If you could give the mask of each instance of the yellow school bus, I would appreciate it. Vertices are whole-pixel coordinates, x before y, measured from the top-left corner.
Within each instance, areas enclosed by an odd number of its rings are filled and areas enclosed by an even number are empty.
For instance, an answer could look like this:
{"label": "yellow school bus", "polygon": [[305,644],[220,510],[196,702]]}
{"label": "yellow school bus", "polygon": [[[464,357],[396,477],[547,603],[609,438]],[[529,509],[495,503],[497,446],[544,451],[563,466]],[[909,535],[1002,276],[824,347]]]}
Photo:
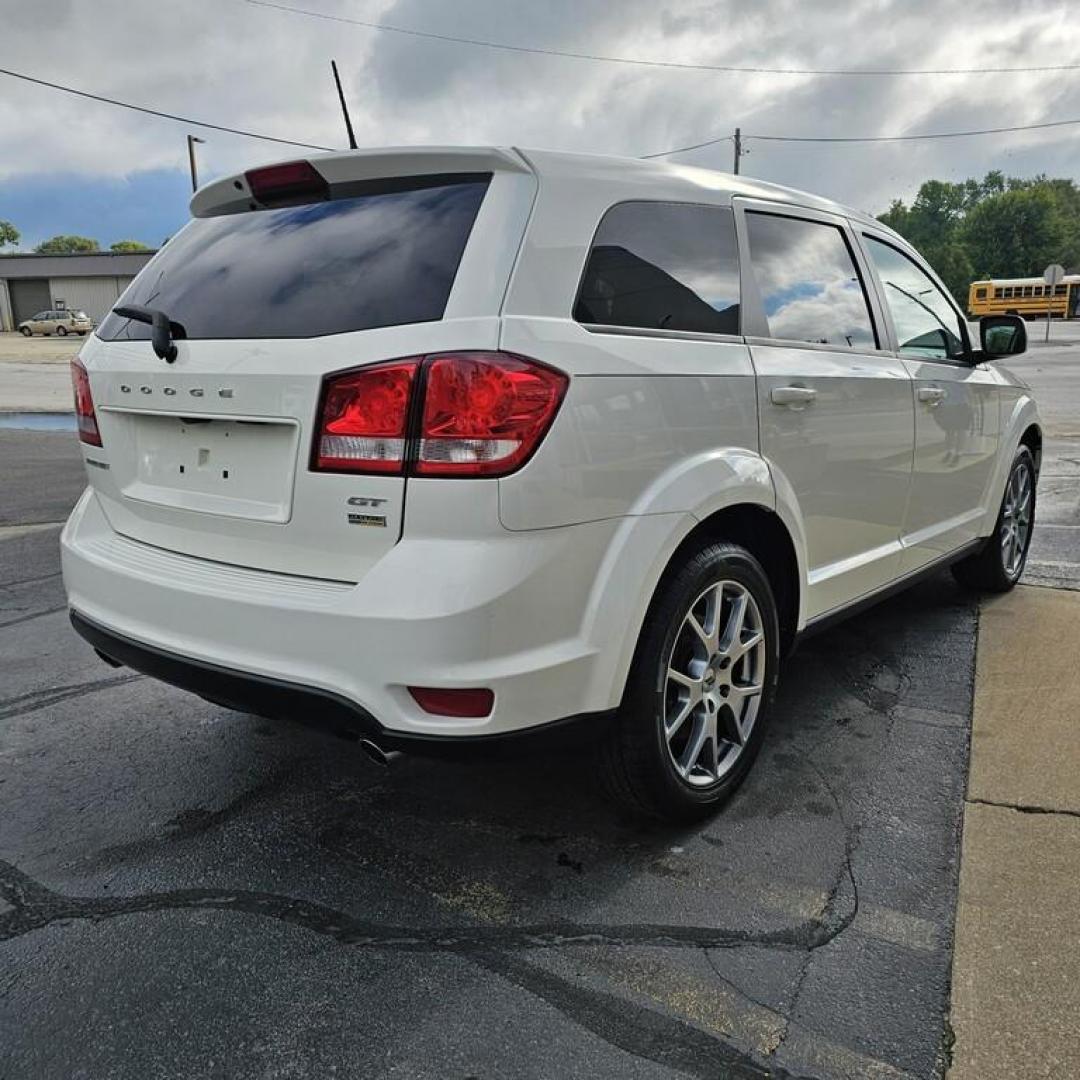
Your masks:
{"label": "yellow school bus", "polygon": [[1017,314],[1027,318],[1046,318],[1048,306],[1052,317],[1069,319],[1080,317],[1080,274],[1069,274],[1053,289],[1039,277],[1011,279],[989,279],[974,282],[970,285],[968,307],[970,317],[975,318],[989,314]]}

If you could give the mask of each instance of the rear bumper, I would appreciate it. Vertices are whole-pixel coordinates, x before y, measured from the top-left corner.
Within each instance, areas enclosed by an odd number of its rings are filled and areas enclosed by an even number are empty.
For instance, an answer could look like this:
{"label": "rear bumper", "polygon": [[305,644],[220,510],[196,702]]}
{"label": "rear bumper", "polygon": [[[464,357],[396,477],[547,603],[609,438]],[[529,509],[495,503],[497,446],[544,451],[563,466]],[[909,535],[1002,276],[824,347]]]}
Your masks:
{"label": "rear bumper", "polygon": [[[374,738],[386,747],[513,736],[572,717],[608,715],[618,699],[606,648],[593,644],[581,630],[583,606],[617,525],[609,522],[530,534],[507,533],[467,542],[419,538],[403,540],[356,584],[291,577],[222,564],[162,550],[119,536],[110,526],[94,493],[88,490],[77,505],[61,536],[64,579],[76,629],[107,657],[226,705],[267,716],[287,716],[353,736]],[[494,712],[481,719],[446,718],[425,714],[407,691],[408,685],[458,688],[483,686],[495,691]]]}
{"label": "rear bumper", "polygon": [[72,609],[69,613],[72,625],[78,634],[111,661],[190,692],[227,708],[275,719],[294,721],[349,739],[370,739],[386,750],[400,750],[413,753],[440,754],[461,750],[494,750],[505,746],[518,748],[524,743],[550,745],[582,742],[599,736],[613,717],[612,712],[585,714],[502,734],[456,737],[395,732],[385,728],[370,713],[339,695],[327,691],[196,661],[143,644],[106,629]]}

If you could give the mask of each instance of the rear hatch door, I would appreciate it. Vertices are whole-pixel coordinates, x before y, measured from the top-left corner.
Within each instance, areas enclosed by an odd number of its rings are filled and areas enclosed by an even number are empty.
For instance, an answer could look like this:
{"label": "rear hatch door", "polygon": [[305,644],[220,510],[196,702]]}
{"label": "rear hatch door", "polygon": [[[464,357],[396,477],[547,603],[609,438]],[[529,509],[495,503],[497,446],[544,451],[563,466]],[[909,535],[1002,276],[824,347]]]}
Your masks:
{"label": "rear hatch door", "polygon": [[[148,264],[116,306],[137,305],[165,311],[174,325],[175,362],[155,356],[148,325],[110,313],[80,353],[91,382],[103,446],[84,446],[89,476],[112,527],[122,535],[175,552],[283,573],[356,581],[401,538],[406,485],[403,476],[314,472],[311,461],[324,375],[383,361],[449,349],[498,347],[498,305],[517,243],[512,231],[506,266],[495,265],[486,301],[471,282],[457,287],[482,207],[491,200],[499,217],[517,217],[523,230],[528,202],[489,193],[500,160],[458,162],[454,171],[429,172],[422,157],[386,176],[387,163],[366,158],[354,166],[345,185],[333,185],[314,203],[292,195],[289,205],[245,203],[191,222]],[[514,160],[502,179],[527,172]],[[490,255],[491,237],[479,244]]]}

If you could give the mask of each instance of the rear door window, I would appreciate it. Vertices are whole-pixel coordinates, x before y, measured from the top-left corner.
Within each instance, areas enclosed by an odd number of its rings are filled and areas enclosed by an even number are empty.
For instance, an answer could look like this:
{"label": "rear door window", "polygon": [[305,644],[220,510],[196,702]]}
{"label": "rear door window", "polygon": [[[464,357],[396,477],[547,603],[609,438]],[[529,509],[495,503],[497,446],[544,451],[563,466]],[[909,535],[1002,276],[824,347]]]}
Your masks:
{"label": "rear door window", "polygon": [[770,338],[866,350],[878,347],[864,285],[842,229],[826,222],[749,211],[746,215],[752,269],[761,295]]}
{"label": "rear door window", "polygon": [[632,201],[615,205],[604,215],[593,241],[573,313],[576,321],[592,325],[736,335],[740,333],[738,260],[733,213],[729,208],[675,203]]}
{"label": "rear door window", "polygon": [[[118,302],[161,309],[192,339],[268,338],[303,338],[442,319],[465,246],[490,180],[490,173],[400,178],[355,185],[348,196],[323,202],[193,220],[171,240],[138,275]],[[97,333],[104,340],[149,339],[150,326],[109,313]]]}

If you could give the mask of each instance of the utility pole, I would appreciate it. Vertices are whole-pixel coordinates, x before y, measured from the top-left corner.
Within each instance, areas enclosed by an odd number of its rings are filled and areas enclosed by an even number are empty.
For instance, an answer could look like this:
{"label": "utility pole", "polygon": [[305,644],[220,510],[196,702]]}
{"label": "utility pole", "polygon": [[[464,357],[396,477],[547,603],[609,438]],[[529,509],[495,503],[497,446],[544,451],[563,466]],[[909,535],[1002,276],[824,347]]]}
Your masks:
{"label": "utility pole", "polygon": [[336,61],[331,60],[332,70],[343,115],[346,127],[350,149],[356,149],[357,145],[354,134],[345,98],[336,63]]}
{"label": "utility pole", "polygon": [[204,139],[187,134],[187,143],[193,193],[198,190],[197,166],[196,161],[195,143],[201,144],[206,143]]}
{"label": "utility pole", "polygon": [[736,176],[740,173],[740,159],[743,153],[742,146],[741,127],[736,127],[734,135],[734,164],[733,171]]}

